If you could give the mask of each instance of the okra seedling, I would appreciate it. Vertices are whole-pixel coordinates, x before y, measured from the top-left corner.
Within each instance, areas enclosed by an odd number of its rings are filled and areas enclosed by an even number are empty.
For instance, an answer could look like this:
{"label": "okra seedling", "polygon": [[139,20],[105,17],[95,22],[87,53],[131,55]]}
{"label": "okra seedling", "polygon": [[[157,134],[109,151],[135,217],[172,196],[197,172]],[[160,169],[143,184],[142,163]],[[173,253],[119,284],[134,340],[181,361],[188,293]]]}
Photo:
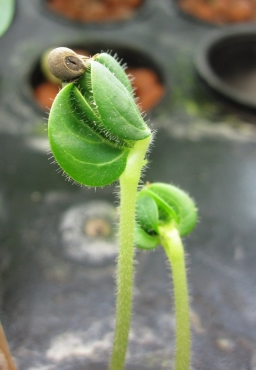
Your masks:
{"label": "okra seedling", "polygon": [[[81,56],[66,48],[56,48],[49,55],[49,68],[55,76],[63,81],[63,87],[55,99],[50,112],[48,130],[51,149],[56,160],[67,176],[79,184],[95,187],[101,187],[119,180],[120,186],[119,258],[118,256],[117,280],[116,324],[113,349],[110,364],[110,370],[122,370],[124,367],[131,316],[134,246],[134,236],[138,247],[148,249],[155,248],[159,243],[163,245],[171,264],[174,283],[177,331],[175,370],[188,370],[189,365],[190,339],[188,298],[183,246],[180,237],[192,230],[196,221],[196,208],[190,198],[182,191],[169,185],[156,183],[145,187],[136,195],[142,169],[146,163],[146,154],[152,139],[152,132],[143,119],[134,99],[133,90],[129,79],[116,59],[106,53],[100,53],[90,58]],[[137,214],[135,222],[135,210]]]}
{"label": "okra seedling", "polygon": [[89,58],[78,55],[68,48],[57,48],[50,53],[48,60],[50,70],[55,76],[63,81],[63,87],[55,99],[50,112],[48,126],[49,139],[52,152],[59,165],[67,175],[77,183],[93,187],[101,187],[119,180],[120,186],[119,254],[117,272],[117,289],[116,324],[113,349],[110,364],[110,370],[121,370],[124,366],[130,324],[132,295],[135,219],[135,213],[137,190],[141,175],[141,171],[146,162],[145,156],[152,139],[152,134],[150,129],[144,121],[134,99],[133,91],[130,81],[125,72],[115,58],[106,53],[101,53]]}
{"label": "okra seedling", "polygon": [[172,276],[174,291],[176,326],[176,337],[175,370],[188,370],[190,361],[190,331],[189,308],[189,303],[184,254],[184,250],[181,238],[191,232],[195,226],[197,219],[197,211],[193,201],[186,193],[175,186],[161,183],[153,183],[144,187],[138,194],[137,198],[135,243],[137,247],[148,250],[156,248],[160,243],[164,248],[165,252],[170,262],[172,272]]}

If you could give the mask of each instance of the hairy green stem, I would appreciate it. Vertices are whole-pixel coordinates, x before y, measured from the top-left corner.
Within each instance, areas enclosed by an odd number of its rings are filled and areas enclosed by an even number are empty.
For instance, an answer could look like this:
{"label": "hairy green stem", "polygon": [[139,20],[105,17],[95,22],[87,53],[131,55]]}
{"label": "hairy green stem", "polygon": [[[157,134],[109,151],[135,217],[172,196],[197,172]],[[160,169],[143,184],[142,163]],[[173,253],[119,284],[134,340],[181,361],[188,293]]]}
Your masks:
{"label": "hairy green stem", "polygon": [[126,351],[127,349],[131,315],[132,301],[133,270],[134,250],[135,207],[136,203],[137,189],[141,174],[141,170],[145,163],[145,155],[151,140],[151,136],[137,142],[129,154],[125,171],[120,178],[120,214],[119,237],[119,252],[117,274],[117,291],[116,314],[116,323],[113,348],[110,363],[110,370],[120,370],[124,369]]}
{"label": "hairy green stem", "polygon": [[175,363],[174,370],[188,370],[190,362],[190,331],[189,308],[189,303],[187,283],[185,262],[183,245],[177,229],[162,227],[160,229],[161,241],[171,265],[174,291],[176,327],[176,342]]}

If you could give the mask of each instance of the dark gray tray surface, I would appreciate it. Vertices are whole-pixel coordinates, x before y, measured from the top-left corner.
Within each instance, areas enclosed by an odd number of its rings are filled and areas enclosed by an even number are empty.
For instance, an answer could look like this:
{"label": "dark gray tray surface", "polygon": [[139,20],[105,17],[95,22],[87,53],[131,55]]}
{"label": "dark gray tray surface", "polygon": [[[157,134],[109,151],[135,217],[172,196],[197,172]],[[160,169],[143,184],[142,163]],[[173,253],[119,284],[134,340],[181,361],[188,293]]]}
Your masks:
{"label": "dark gray tray surface", "polygon": [[[0,123],[0,192],[1,254],[2,320],[14,354],[20,369],[86,369],[95,370],[106,369],[113,336],[115,294],[115,238],[106,241],[110,253],[95,261],[89,253],[87,259],[78,260],[68,252],[67,224],[79,249],[79,243],[103,243],[103,239],[89,240],[77,228],[70,215],[79,215],[83,206],[85,210],[97,207],[111,207],[114,201],[113,186],[98,190],[75,187],[66,181],[49,162],[46,152],[47,144],[43,115],[33,104],[27,80],[32,67],[42,52],[49,47],[96,40],[125,45],[144,51],[163,68],[167,86],[167,95],[153,113],[151,123],[157,130],[156,139],[150,155],[150,165],[143,180],[172,182],[188,191],[195,199],[199,209],[200,221],[192,235],[185,240],[191,301],[191,314],[193,338],[193,351],[192,368],[199,370],[232,370],[251,369],[255,366],[256,352],[256,303],[255,296],[256,270],[256,170],[255,117],[252,112],[242,112],[236,107],[220,101],[203,89],[195,74],[193,63],[194,54],[201,37],[213,27],[182,16],[173,3],[166,0],[150,1],[146,16],[136,18],[123,24],[107,26],[75,26],[56,20],[43,11],[40,1],[25,0],[18,3],[14,23],[0,41],[1,48],[0,99],[1,110]],[[174,347],[174,321],[170,274],[163,251],[160,247],[155,253],[137,253],[133,319],[126,370],[171,369]]]}

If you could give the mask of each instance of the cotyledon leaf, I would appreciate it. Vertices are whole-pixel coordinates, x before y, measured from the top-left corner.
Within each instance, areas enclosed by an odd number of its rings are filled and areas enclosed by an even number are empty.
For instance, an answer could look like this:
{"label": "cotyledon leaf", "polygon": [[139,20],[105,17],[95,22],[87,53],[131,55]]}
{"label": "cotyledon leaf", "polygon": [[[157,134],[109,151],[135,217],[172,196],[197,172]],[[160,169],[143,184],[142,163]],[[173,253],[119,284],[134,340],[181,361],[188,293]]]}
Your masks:
{"label": "cotyledon leaf", "polygon": [[122,66],[120,66],[119,62],[113,57],[110,54],[106,53],[101,53],[94,59],[98,62],[102,64],[106,67],[107,67],[109,71],[113,73],[116,78],[121,82],[130,93],[132,97],[134,96],[133,92],[133,88],[131,84],[130,80]]}
{"label": "cotyledon leaf", "polygon": [[[104,125],[100,119],[97,113],[96,108],[93,108],[88,102],[90,101],[90,97],[88,93],[88,89],[84,90],[79,83],[79,89],[74,85],[70,95],[73,109],[72,110],[73,114],[77,115],[80,120],[85,122],[96,132],[101,136],[107,140],[113,142],[114,146],[125,147],[129,147],[131,143],[126,142],[115,136],[107,131]],[[84,92],[85,96],[81,93]],[[86,75],[84,78],[85,79]]]}
{"label": "cotyledon leaf", "polygon": [[110,184],[119,178],[125,169],[128,150],[124,148],[119,148],[106,141],[83,120],[74,112],[74,108],[72,104],[72,91],[75,87],[73,83],[70,83],[61,90],[55,99],[50,113],[48,130],[50,145],[54,156],[61,168],[73,179],[79,183],[90,186],[102,186]]}
{"label": "cotyledon leaf", "polygon": [[147,233],[144,229],[137,224],[135,226],[135,246],[141,249],[150,250],[156,248],[160,243],[160,239],[159,235],[151,235]]}
{"label": "cotyledon leaf", "polygon": [[158,222],[159,217],[157,205],[154,199],[149,195],[145,193],[141,192],[139,192],[137,197],[136,208],[136,216],[145,230],[150,232],[153,231],[156,233],[158,232]]}
{"label": "cotyledon leaf", "polygon": [[151,135],[151,131],[144,121],[133,97],[123,84],[123,83],[116,78],[114,74],[110,71],[102,64],[96,61],[92,60],[87,71],[85,73],[76,83],[76,85],[99,118],[103,125],[106,132],[122,140],[132,141],[145,139]]}
{"label": "cotyledon leaf", "polygon": [[[168,210],[172,209],[172,213],[169,215],[172,217],[175,224],[181,236],[184,236],[190,233],[194,228],[196,224],[197,220],[197,210],[194,202],[188,194],[184,191],[175,186],[170,184],[158,183],[154,183],[144,188],[148,195],[152,196],[158,206],[159,212],[161,217],[161,210],[166,214]],[[176,217],[171,216],[173,212]],[[168,216],[166,219],[166,223],[168,222]],[[165,220],[161,221],[165,222]]]}
{"label": "cotyledon leaf", "polygon": [[158,227],[159,217],[157,205],[155,201],[151,196],[146,194],[142,191],[138,193],[136,205],[136,219],[137,221],[135,227],[135,242],[136,246],[142,249],[152,249],[156,247],[160,243],[160,239],[158,233]]}
{"label": "cotyledon leaf", "polygon": [[[134,99],[130,82],[123,69],[115,59],[106,53],[98,54],[91,58],[83,58],[68,48],[57,48],[50,52],[48,60],[52,73],[63,77],[64,87],[57,96],[52,106],[49,118],[49,133],[50,145],[54,156],[62,169],[77,182],[90,186],[103,186],[111,183],[118,179],[125,170],[126,162],[129,152],[134,145],[136,141],[144,139],[151,135],[151,131],[144,121]],[[72,78],[75,73],[75,80]]]}
{"label": "cotyledon leaf", "polygon": [[197,210],[193,201],[184,191],[172,185],[161,183],[152,183],[154,184],[147,185],[138,193],[136,207],[136,216],[135,239],[136,244],[139,248],[146,249],[152,249],[156,247],[160,240],[161,236],[161,228],[165,227],[168,229],[176,228],[181,236],[185,236],[191,232],[195,226],[197,219]]}

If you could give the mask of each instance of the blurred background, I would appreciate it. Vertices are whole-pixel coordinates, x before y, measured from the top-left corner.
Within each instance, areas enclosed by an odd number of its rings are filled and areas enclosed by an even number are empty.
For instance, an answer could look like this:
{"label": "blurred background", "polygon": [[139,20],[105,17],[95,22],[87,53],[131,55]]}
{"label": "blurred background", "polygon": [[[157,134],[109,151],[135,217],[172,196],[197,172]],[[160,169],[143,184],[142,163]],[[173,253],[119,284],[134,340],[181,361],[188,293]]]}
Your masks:
{"label": "blurred background", "polygon": [[[47,71],[45,61],[50,49],[61,46],[69,47],[84,55],[107,51],[117,55],[127,66],[127,73],[132,74],[140,108],[156,132],[155,142],[151,149],[149,166],[142,181],[161,181],[180,186],[194,198],[199,209],[199,223],[195,231],[185,241],[191,302],[192,356],[191,370],[252,370],[256,368],[256,300],[255,295],[256,273],[256,144],[256,2],[252,0],[90,0],[38,0],[8,1],[0,2],[1,35],[0,46],[0,283],[1,319],[13,354],[20,370],[86,369],[95,370],[106,369],[113,337],[115,302],[115,268],[118,245],[116,233],[118,199],[115,194],[116,185],[97,190],[79,187],[65,180],[51,159],[47,137],[47,119],[50,107],[60,85]],[[162,248],[152,252],[137,252],[134,294],[134,308],[126,370],[157,370],[172,369],[173,363],[175,325],[170,274]]]}

